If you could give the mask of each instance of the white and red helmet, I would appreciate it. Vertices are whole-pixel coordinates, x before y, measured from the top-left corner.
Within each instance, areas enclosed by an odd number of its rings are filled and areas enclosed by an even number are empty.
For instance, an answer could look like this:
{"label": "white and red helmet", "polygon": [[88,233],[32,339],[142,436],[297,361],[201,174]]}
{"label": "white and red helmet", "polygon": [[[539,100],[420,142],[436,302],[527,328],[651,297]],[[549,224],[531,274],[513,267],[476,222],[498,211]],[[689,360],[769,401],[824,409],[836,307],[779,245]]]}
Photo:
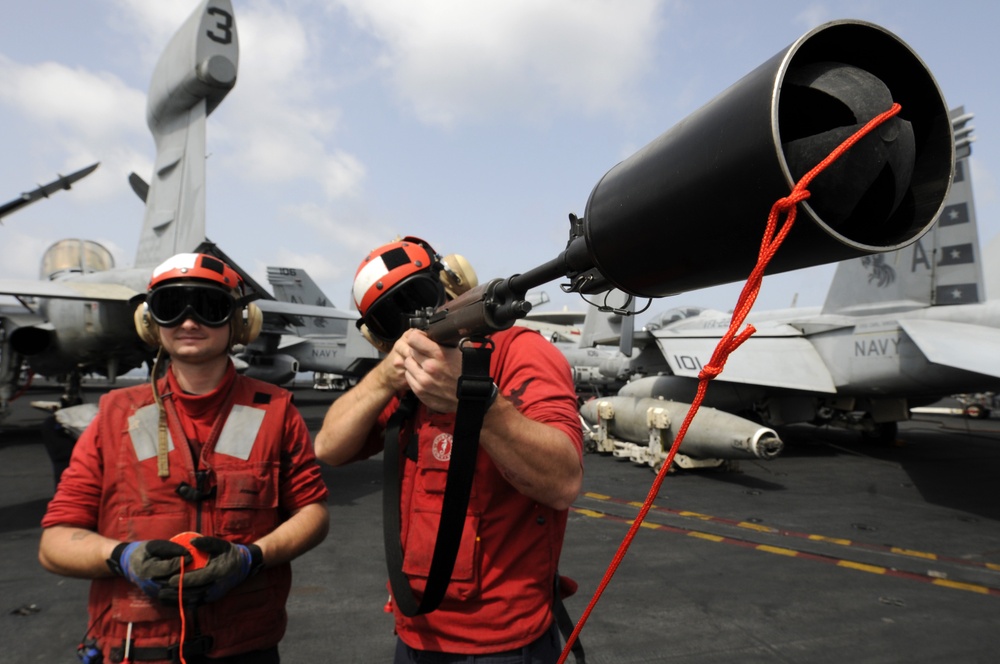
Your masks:
{"label": "white and red helmet", "polygon": [[440,258],[429,244],[418,238],[409,236],[374,249],[359,265],[353,285],[353,298],[361,317],[359,323],[367,326],[369,332],[384,340],[393,341],[399,338],[408,327],[408,319],[413,313],[428,308],[435,308],[444,303],[445,291],[439,279],[441,268]]}
{"label": "white and red helmet", "polygon": [[154,347],[159,344],[158,333],[153,326],[173,327],[190,318],[210,327],[219,327],[229,323],[232,331],[231,342],[241,344],[250,343],[259,333],[263,319],[260,311],[251,301],[254,296],[246,294],[246,285],[237,271],[218,258],[207,254],[183,253],[169,258],[153,270],[143,305],[136,310],[136,329],[142,339]]}
{"label": "white and red helmet", "polygon": [[244,294],[244,283],[238,273],[224,262],[208,254],[182,253],[173,256],[162,263],[154,269],[146,291],[151,291],[155,288],[169,282],[177,280],[194,280],[203,281],[215,284],[228,291],[236,291],[240,295]]}

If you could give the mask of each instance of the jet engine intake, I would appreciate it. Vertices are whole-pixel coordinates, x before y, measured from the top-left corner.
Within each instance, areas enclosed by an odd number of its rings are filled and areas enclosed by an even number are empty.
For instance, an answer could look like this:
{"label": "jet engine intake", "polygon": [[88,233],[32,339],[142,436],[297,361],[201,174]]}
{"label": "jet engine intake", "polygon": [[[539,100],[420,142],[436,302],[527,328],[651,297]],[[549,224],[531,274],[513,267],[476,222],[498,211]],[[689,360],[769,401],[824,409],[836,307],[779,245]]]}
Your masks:
{"label": "jet engine intake", "polygon": [[51,325],[45,324],[41,325],[31,325],[15,327],[7,332],[11,349],[15,352],[28,357],[42,353],[54,347],[57,336]]}

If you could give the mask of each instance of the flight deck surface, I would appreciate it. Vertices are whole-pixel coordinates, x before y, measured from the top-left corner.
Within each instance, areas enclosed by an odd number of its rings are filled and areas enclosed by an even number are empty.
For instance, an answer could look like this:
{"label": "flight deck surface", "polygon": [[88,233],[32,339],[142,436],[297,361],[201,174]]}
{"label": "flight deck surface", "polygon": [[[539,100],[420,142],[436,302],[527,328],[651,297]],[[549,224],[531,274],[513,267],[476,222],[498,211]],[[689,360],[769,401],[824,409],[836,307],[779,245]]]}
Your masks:
{"label": "flight deck surface", "polygon": [[[682,472],[667,477],[642,528],[582,632],[588,662],[768,663],[995,662],[1000,647],[1000,421],[919,414],[901,426],[898,444],[887,448],[865,445],[851,432],[799,426],[780,431],[786,443],[784,454],[770,462],[741,462],[737,471]],[[280,647],[283,662],[391,662],[394,641],[391,617],[382,612],[387,596],[381,529],[381,461],[378,457],[349,466],[322,470],[330,489],[331,531],[325,542],[293,563],[289,629]],[[0,645],[0,662],[70,662],[86,629],[87,581],[60,577],[44,571],[37,561],[38,525],[54,486],[52,468],[38,427],[46,415],[29,407],[29,399],[52,399],[57,394],[41,385],[16,402],[13,415],[0,424]],[[586,455],[584,491],[571,509],[560,570],[580,583],[580,592],[565,603],[574,620],[580,618],[655,478],[651,470],[612,457]],[[296,387],[296,400],[314,434],[334,393],[320,392]],[[96,401],[100,389],[86,388],[85,400]]]}

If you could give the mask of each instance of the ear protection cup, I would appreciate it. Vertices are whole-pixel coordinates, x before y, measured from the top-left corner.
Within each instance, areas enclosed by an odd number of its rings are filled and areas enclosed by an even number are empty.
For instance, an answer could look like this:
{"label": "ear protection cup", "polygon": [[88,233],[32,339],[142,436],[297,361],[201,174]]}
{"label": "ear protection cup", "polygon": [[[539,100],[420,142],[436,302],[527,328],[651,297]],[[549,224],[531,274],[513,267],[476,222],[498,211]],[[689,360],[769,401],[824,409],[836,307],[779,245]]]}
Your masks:
{"label": "ear protection cup", "polygon": [[471,264],[462,254],[450,254],[441,259],[442,271],[438,274],[448,296],[453,300],[478,285],[478,277]]}
{"label": "ear protection cup", "polygon": [[159,333],[159,327],[155,321],[149,316],[147,304],[143,302],[136,307],[134,314],[134,324],[136,332],[142,341],[151,347],[156,348],[160,346]]}
{"label": "ear protection cup", "polygon": [[263,323],[263,316],[261,311],[258,306],[253,303],[248,303],[241,313],[233,316],[231,323],[232,327],[232,338],[231,345],[245,345],[250,343],[258,337]]}
{"label": "ear protection cup", "polygon": [[369,330],[368,326],[362,323],[359,327],[359,329],[363,337],[375,348],[382,353],[387,354],[391,351],[394,344],[387,340],[382,339],[374,334]]}

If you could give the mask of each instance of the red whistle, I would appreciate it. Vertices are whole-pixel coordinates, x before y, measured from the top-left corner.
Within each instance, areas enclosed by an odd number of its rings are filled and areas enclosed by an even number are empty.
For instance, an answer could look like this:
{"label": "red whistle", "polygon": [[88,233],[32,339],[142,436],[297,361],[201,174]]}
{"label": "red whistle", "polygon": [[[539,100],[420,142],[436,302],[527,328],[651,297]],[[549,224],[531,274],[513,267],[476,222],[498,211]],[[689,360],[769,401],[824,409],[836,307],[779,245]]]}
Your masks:
{"label": "red whistle", "polygon": [[191,540],[203,536],[199,533],[187,531],[178,534],[170,538],[170,541],[177,543],[185,547],[191,555],[193,560],[192,565],[186,569],[190,570],[194,570],[202,568],[206,566],[209,560],[209,553],[200,550],[191,544]]}

